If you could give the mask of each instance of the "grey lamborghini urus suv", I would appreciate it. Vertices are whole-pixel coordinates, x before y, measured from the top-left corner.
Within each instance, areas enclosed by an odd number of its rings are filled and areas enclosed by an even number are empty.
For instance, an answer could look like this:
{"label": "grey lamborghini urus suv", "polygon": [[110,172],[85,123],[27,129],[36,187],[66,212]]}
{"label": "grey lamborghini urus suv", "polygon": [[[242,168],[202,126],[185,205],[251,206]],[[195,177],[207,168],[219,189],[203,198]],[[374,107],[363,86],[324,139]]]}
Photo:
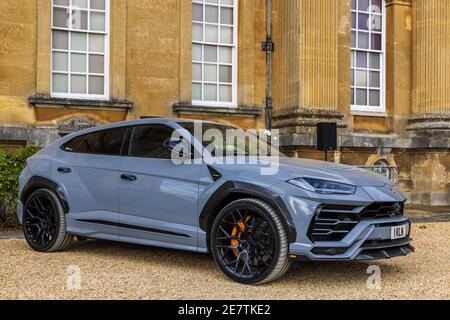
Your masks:
{"label": "grey lamborghini urus suv", "polygon": [[[249,140],[249,146],[242,147],[232,139],[210,139],[214,134],[245,133],[243,130],[217,123],[175,119],[158,119],[154,118],[119,123],[89,129],[71,134],[54,143],[29,159],[20,177],[20,200],[16,211],[28,243],[35,250],[42,252],[62,251],[68,247],[73,237],[102,239],[212,254],[219,268],[231,279],[245,284],[260,284],[275,280],[287,272],[294,261],[318,260],[327,261],[383,259],[407,255],[415,249],[410,245],[410,221],[404,215],[405,195],[390,181],[382,176],[353,167],[324,162],[288,158],[271,150],[274,146],[259,138]],[[260,153],[251,144],[266,148],[266,158],[247,161]],[[276,163],[270,171],[268,162]]]}

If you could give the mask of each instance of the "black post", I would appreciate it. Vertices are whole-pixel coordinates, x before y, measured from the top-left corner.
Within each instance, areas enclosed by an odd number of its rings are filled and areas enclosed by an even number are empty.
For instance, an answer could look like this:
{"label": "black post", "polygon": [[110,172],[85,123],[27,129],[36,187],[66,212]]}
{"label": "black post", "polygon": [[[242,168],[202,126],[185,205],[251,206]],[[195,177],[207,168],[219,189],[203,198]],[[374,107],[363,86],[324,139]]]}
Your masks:
{"label": "black post", "polygon": [[265,102],[266,124],[266,129],[270,131],[272,128],[272,111],[273,107],[272,92],[272,59],[274,48],[274,44],[272,40],[272,0],[266,0],[266,40],[261,47],[266,54],[266,97]]}

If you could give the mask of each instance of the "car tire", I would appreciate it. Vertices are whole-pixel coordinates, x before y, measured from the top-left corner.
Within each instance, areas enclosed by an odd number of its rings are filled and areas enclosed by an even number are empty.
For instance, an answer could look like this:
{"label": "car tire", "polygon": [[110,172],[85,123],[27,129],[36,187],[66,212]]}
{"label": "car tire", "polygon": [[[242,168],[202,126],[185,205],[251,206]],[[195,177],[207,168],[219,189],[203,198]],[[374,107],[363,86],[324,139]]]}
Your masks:
{"label": "car tire", "polygon": [[227,205],[216,217],[210,232],[210,246],[215,262],[224,274],[238,283],[257,285],[273,281],[284,275],[289,269],[292,263],[289,256],[289,244],[286,231],[278,214],[269,204],[262,200],[249,198],[235,201]]}
{"label": "car tire", "polygon": [[24,235],[27,242],[33,250],[40,252],[57,252],[64,251],[70,244],[73,239],[73,235],[67,233],[66,215],[64,211],[63,206],[58,196],[52,191],[48,189],[39,189],[32,193],[25,202],[24,206],[23,223],[22,221]]}

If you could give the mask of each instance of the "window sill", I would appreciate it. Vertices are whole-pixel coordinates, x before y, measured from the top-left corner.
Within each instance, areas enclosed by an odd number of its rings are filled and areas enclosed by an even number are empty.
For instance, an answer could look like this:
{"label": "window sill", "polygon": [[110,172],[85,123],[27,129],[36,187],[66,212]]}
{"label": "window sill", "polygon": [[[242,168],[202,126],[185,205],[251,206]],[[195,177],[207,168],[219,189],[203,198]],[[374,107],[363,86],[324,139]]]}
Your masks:
{"label": "window sill", "polygon": [[129,109],[133,108],[134,102],[127,100],[107,100],[85,99],[60,98],[52,97],[45,95],[33,95],[28,98],[30,104],[35,107],[46,106],[60,106],[68,108],[96,108],[119,109]]}
{"label": "window sill", "polygon": [[205,106],[193,105],[189,103],[178,103],[173,105],[173,111],[179,114],[205,114],[224,115],[239,116],[256,117],[260,116],[262,112],[260,108],[244,107],[229,107],[209,106]]}
{"label": "window sill", "polygon": [[351,111],[351,115],[353,116],[372,117],[388,118],[389,116],[389,114],[385,112],[381,112],[365,111]]}

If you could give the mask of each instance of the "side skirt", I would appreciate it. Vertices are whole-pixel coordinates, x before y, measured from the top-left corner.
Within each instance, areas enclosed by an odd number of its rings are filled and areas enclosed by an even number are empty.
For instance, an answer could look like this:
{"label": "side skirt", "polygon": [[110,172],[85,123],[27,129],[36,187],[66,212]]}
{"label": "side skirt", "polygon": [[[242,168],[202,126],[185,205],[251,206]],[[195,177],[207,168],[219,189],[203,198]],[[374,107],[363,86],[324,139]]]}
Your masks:
{"label": "side skirt", "polygon": [[88,220],[82,219],[78,220],[78,218],[76,221],[80,222],[96,224],[105,225],[115,227],[128,229],[142,231],[156,233],[186,238],[192,238],[188,235],[174,232],[156,229],[143,227],[114,222],[98,220]]}

